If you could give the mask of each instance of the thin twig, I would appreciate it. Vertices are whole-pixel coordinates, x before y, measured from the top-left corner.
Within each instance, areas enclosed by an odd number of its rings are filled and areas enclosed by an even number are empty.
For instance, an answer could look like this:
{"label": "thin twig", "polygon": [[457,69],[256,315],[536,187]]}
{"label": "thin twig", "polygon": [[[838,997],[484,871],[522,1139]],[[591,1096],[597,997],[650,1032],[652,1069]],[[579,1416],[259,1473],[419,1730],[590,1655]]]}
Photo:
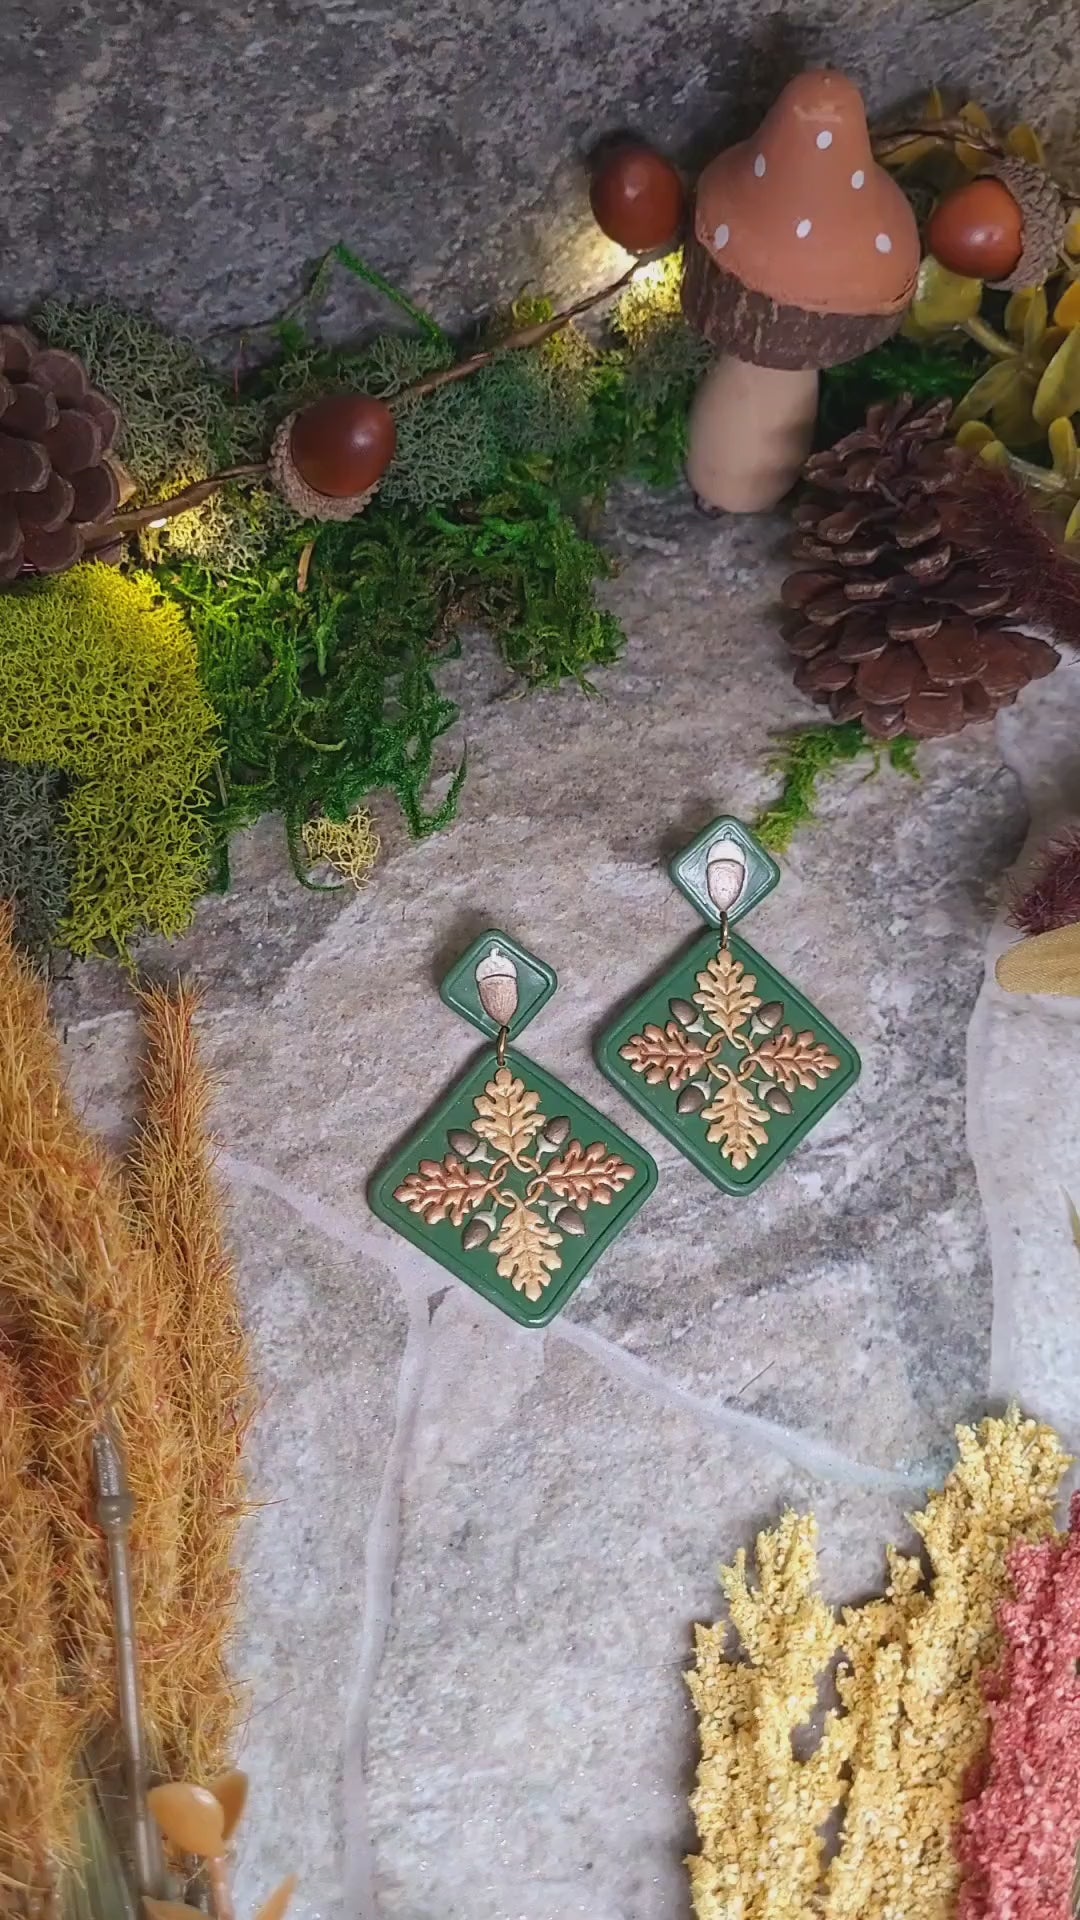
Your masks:
{"label": "thin twig", "polygon": [[156,520],[170,518],[201,505],[224,485],[235,480],[263,478],[268,470],[266,461],[232,467],[191,485],[172,497],[149,504],[94,526],[87,540],[88,551],[109,544],[115,539],[148,526]]}
{"label": "thin twig", "polygon": [[[506,352],[525,350],[539,345],[581,315],[617,294],[628,284],[642,263],[636,259],[616,281],[585,297],[550,318],[512,332],[492,347],[427,377],[389,398],[388,404],[392,407],[421,398],[448,384],[472,376]],[[201,505],[229,481],[263,479],[269,470],[265,461],[230,468],[194,484],[173,496],[144,506],[95,526],[87,538],[87,552],[92,552],[121,537]]]}
{"label": "thin twig", "polygon": [[297,573],[296,590],[299,595],[303,595],[307,588],[311,564],[315,546],[314,540],[309,540],[305,544],[300,553]]}
{"label": "thin twig", "polygon": [[1005,152],[1004,143],[994,135],[973,126],[959,115],[872,134],[871,147],[876,159],[880,160],[891,157],[919,141],[928,140],[947,146],[967,145],[976,150],[1001,158]]}
{"label": "thin twig", "polygon": [[616,294],[629,283],[641,263],[636,261],[613,283],[589,295],[545,321],[533,324],[508,335],[491,348],[482,351],[457,364],[427,376],[393,396],[390,404],[395,405],[425,396],[446,385],[468,377],[489,365],[505,352],[527,349],[538,345],[566,326],[575,318]]}

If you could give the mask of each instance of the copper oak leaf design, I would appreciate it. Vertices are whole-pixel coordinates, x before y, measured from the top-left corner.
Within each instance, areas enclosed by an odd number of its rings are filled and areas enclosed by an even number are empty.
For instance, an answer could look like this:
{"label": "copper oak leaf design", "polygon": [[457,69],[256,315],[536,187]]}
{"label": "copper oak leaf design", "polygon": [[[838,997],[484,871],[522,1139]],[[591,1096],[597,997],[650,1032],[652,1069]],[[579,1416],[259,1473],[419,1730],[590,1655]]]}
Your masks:
{"label": "copper oak leaf design", "polygon": [[540,1096],[506,1067],[500,1067],[474,1098],[471,1126],[456,1129],[447,1137],[450,1150],[441,1161],[425,1159],[394,1189],[394,1199],[430,1224],[447,1221],[456,1228],[463,1227],[462,1244],[469,1253],[483,1249],[496,1263],[496,1273],[530,1301],[537,1301],[563,1264],[560,1250],[567,1235],[578,1237],[587,1230],[582,1218],[592,1206],[607,1206],[635,1178],[635,1169],[599,1140],[588,1144],[570,1138],[570,1121],[561,1115],[548,1120],[540,1109]]}

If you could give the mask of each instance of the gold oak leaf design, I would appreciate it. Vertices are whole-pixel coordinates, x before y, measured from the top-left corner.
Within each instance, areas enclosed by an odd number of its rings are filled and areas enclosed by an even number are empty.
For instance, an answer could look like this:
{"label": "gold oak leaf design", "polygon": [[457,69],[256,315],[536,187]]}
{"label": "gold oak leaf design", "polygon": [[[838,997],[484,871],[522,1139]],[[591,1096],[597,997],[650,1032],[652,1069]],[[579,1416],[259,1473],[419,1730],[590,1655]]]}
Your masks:
{"label": "gold oak leaf design", "polygon": [[755,1053],[755,1065],[769,1077],[777,1080],[789,1094],[798,1086],[811,1089],[840,1067],[840,1060],[809,1030],[796,1035],[788,1025],[762,1042]]}
{"label": "gold oak leaf design", "polygon": [[569,1143],[561,1156],[547,1165],[544,1175],[545,1182],[554,1194],[570,1202],[583,1212],[591,1204],[608,1205],[616,1194],[634,1178],[634,1169],[597,1141],[585,1148],[577,1139]]}
{"label": "gold oak leaf design", "polygon": [[727,948],[723,948],[697,976],[698,991],[693,995],[694,1002],[701,1007],[712,1024],[720,1030],[731,1043],[735,1043],[752,1014],[761,1004],[760,996],[755,993],[756,977],[746,973],[742,963]]}
{"label": "gold oak leaf design", "polygon": [[494,1077],[474,1100],[475,1118],[472,1131],[495,1147],[496,1153],[508,1155],[514,1165],[520,1167],[522,1154],[526,1152],[544,1123],[545,1117],[539,1110],[540,1094],[530,1090],[505,1067],[499,1067]]}
{"label": "gold oak leaf design", "polygon": [[711,1104],[702,1110],[702,1118],[709,1123],[707,1137],[709,1141],[720,1146],[722,1156],[738,1171],[743,1170],[757,1155],[758,1147],[768,1142],[767,1114],[757,1103],[749,1087],[733,1078],[720,1088]]}
{"label": "gold oak leaf design", "polygon": [[620,1049],[620,1057],[628,1061],[635,1072],[643,1074],[648,1085],[657,1085],[664,1081],[672,1091],[676,1091],[706,1065],[705,1049],[689,1037],[677,1022],[671,1020],[664,1028],[648,1023],[641,1033],[633,1035]]}
{"label": "gold oak leaf design", "polygon": [[516,1195],[511,1210],[489,1243],[489,1251],[498,1256],[497,1271],[499,1277],[509,1280],[516,1291],[523,1292],[528,1300],[537,1301],[562,1263],[557,1250],[563,1237],[547,1225],[539,1214]]}
{"label": "gold oak leaf design", "polygon": [[470,1169],[459,1157],[449,1154],[441,1162],[426,1159],[395,1191],[393,1198],[432,1225],[448,1219],[454,1227],[460,1227],[468,1214],[484,1195],[488,1184],[482,1171]]}

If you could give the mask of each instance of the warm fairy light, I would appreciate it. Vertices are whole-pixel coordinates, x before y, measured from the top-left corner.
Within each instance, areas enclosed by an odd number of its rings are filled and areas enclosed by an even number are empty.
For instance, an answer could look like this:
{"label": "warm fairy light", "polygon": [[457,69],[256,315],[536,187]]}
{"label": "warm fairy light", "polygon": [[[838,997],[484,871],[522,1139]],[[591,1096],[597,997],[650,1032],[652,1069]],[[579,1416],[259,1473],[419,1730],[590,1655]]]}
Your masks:
{"label": "warm fairy light", "polygon": [[633,276],[633,284],[640,287],[659,286],[665,279],[668,255],[650,260],[638,267]]}
{"label": "warm fairy light", "polygon": [[149,529],[154,530],[164,527],[167,523],[167,517],[163,516],[152,520],[147,523]]}

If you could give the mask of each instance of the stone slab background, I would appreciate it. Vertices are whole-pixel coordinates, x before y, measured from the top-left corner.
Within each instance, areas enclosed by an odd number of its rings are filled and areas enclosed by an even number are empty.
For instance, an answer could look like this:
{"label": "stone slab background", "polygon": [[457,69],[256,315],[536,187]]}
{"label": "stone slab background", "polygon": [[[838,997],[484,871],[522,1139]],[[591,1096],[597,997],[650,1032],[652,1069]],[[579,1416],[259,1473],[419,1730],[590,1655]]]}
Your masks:
{"label": "stone slab background", "polygon": [[[532,284],[556,293],[581,292],[609,276],[612,250],[591,228],[580,158],[601,134],[629,125],[688,159],[748,130],[788,72],[819,61],[847,67],[879,111],[942,80],[1072,138],[1079,0],[804,0],[796,6],[769,0],[340,0],[188,0],[7,0],[0,21],[0,178],[5,182],[0,304],[16,315],[44,292],[114,297],[198,334],[273,317],[298,290],[305,265],[342,238],[452,322]],[[352,293],[331,316],[341,330],[372,312]]]}

